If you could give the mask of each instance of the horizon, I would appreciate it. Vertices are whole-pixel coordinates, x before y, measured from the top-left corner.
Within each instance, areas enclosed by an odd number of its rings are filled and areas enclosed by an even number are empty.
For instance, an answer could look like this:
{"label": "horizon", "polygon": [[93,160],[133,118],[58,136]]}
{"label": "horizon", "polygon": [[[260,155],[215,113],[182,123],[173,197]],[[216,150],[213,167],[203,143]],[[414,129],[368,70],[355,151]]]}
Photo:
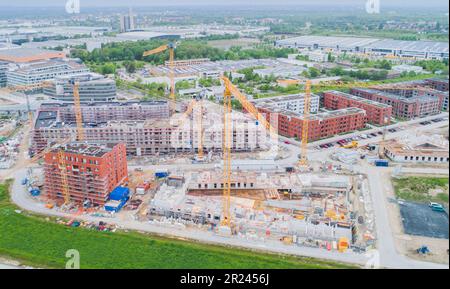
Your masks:
{"label": "horizon", "polygon": [[[107,1],[105,0],[80,0],[82,7],[96,8],[101,7],[119,8],[124,7],[166,7],[179,6],[183,7],[188,6],[202,6],[215,7],[228,6],[251,7],[277,6],[281,8],[284,6],[293,6],[300,7],[304,6],[317,7],[326,5],[330,7],[346,7],[350,6],[361,7],[365,6],[367,0],[342,0],[338,2],[329,0],[320,0],[316,1],[306,0],[301,1],[287,0],[273,1],[275,0],[248,0],[243,3],[239,0],[230,0],[225,3],[221,2],[214,2],[203,0],[191,0],[187,1],[177,0],[167,0],[163,1],[159,0],[152,1],[134,0],[128,0],[126,6],[122,1],[114,0]],[[0,0],[0,7],[18,8],[27,7],[43,7],[50,8],[63,7],[67,1],[63,0],[48,0],[38,1],[17,0],[12,3],[5,0]],[[412,0],[407,2],[407,8],[435,8],[440,7],[448,9],[448,2],[444,0],[430,0],[425,2],[418,0]],[[381,1],[381,7],[400,7],[406,4],[404,0]]]}

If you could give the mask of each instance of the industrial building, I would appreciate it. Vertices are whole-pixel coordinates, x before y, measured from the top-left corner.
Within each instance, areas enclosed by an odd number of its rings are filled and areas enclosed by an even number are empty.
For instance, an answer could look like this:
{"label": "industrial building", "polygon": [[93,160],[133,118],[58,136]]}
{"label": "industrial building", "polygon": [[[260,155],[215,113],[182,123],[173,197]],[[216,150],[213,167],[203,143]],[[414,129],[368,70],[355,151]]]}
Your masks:
{"label": "industrial building", "polygon": [[[333,136],[358,130],[365,128],[367,119],[365,110],[353,107],[351,108],[346,108],[333,111],[314,114],[309,117],[309,128],[308,141],[313,141],[326,138]],[[263,114],[267,120],[273,122],[276,118],[278,125],[278,133],[286,137],[297,138],[301,138],[304,122],[304,118],[303,114],[295,113],[291,111],[280,109],[272,104],[262,104],[256,106],[259,112]]]}
{"label": "industrial building", "polygon": [[0,50],[0,61],[5,61],[5,62],[18,64],[29,63],[38,61],[42,61],[52,59],[62,59],[66,57],[65,53],[58,51],[53,51],[40,49],[28,48],[19,48],[13,49]]}
{"label": "industrial building", "polygon": [[370,123],[378,125],[386,125],[390,124],[391,120],[392,112],[392,106],[360,97],[345,93],[337,91],[328,91],[323,93],[324,102],[324,106],[328,109],[336,110],[351,107],[355,107],[363,109],[366,111],[367,121]]}
{"label": "industrial building", "polygon": [[[251,101],[255,106],[267,104],[271,104],[281,109],[288,110],[300,114],[304,114],[305,100],[305,96],[302,92],[302,94],[296,94],[283,96],[279,96],[259,99],[255,99]],[[310,99],[310,113],[318,113],[320,106],[320,97],[315,94],[311,94]]]}
{"label": "industrial building", "polygon": [[79,75],[59,76],[51,81],[51,86],[43,88],[44,94],[49,95],[52,99],[69,102],[73,102],[73,83],[76,82],[79,84],[79,89],[80,102],[104,102],[116,100],[116,84],[114,80],[95,73],[87,73]]}
{"label": "industrial building", "polygon": [[286,64],[281,66],[268,68],[256,69],[253,72],[262,78],[267,77],[287,78],[300,76],[303,72],[307,71],[307,68],[306,68],[302,66],[286,65]]}
{"label": "industrial building", "polygon": [[440,101],[438,97],[424,95],[424,96],[407,97],[391,93],[378,90],[363,88],[352,88],[350,93],[354,95],[374,101],[392,106],[392,113],[395,117],[408,120],[418,117],[437,114],[441,111]]}
{"label": "industrial building", "polygon": [[381,40],[374,38],[352,37],[315,36],[301,36],[277,41],[275,44],[278,47],[285,47],[301,49],[340,52],[348,52],[363,53],[371,55],[390,56],[405,58],[422,59],[434,59],[441,60],[449,58],[449,46],[448,42],[418,41],[406,41],[386,39]]}
{"label": "industrial building", "polygon": [[35,62],[28,64],[20,65],[15,69],[7,70],[7,82],[8,86],[30,85],[42,83],[42,82],[54,79],[61,76],[68,76],[86,73],[90,70],[83,64],[68,60],[46,60],[44,61]]}
{"label": "industrial building", "polygon": [[[128,180],[128,172],[126,154],[126,149],[124,144],[101,142],[74,142],[54,148],[44,155],[45,191],[48,199],[59,203],[63,203],[66,197],[63,192],[64,174],[66,178],[68,187],[69,202],[83,204],[87,202],[94,206],[102,206],[107,202],[110,193],[118,186],[124,183]],[[66,167],[62,167],[64,163]]]}
{"label": "industrial building", "polygon": [[388,141],[384,147],[384,154],[395,162],[404,163],[424,163],[445,164],[449,163],[449,141],[441,135],[434,135],[430,136],[426,135],[409,135],[401,139],[392,140]]}

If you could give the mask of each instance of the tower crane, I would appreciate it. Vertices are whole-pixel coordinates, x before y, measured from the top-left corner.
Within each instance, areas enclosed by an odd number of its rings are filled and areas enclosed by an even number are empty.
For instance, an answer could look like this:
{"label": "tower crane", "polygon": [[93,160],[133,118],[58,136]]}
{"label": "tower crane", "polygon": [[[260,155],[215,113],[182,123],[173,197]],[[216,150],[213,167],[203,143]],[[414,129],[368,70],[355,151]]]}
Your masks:
{"label": "tower crane", "polygon": [[272,137],[277,136],[276,130],[247,98],[238,89],[227,77],[223,76],[221,79],[225,87],[223,103],[223,110],[224,114],[223,119],[223,195],[223,218],[220,224],[231,229],[232,222],[231,217],[231,174],[232,166],[231,151],[233,142],[232,137],[232,110],[231,99],[233,95],[242,105],[245,110],[263,126],[267,129]]}
{"label": "tower crane", "polygon": [[49,82],[43,82],[39,83],[30,85],[20,85],[9,87],[9,91],[14,92],[22,92],[26,96],[27,110],[29,120],[30,128],[32,127],[33,118],[33,114],[31,110],[30,99],[29,101],[29,96],[26,92],[33,91],[39,89],[45,88],[46,87],[50,87],[52,84]]}
{"label": "tower crane", "polygon": [[176,99],[175,92],[175,83],[174,66],[175,52],[175,48],[176,48],[174,43],[169,43],[169,44],[161,46],[152,50],[146,51],[143,53],[143,57],[145,57],[163,52],[167,50],[169,50],[169,66],[170,70],[169,74],[170,82],[170,98],[174,105]]}

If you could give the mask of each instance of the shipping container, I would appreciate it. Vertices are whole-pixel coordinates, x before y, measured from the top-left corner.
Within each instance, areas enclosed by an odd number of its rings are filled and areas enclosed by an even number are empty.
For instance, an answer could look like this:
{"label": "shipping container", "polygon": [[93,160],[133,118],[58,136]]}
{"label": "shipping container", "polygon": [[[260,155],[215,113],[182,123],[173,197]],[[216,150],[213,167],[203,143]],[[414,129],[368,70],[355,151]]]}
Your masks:
{"label": "shipping container", "polygon": [[387,167],[389,166],[389,162],[386,160],[375,160],[375,163],[374,161],[375,166],[380,167]]}

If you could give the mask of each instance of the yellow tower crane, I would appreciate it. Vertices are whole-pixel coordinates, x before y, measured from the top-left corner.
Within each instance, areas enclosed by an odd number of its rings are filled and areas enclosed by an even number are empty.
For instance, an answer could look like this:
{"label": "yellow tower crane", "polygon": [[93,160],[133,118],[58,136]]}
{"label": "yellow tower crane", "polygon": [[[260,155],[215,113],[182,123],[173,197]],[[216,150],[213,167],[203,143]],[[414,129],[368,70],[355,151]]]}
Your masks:
{"label": "yellow tower crane", "polygon": [[77,140],[79,141],[83,141],[85,137],[84,132],[83,125],[83,121],[81,107],[79,91],[79,83],[77,82],[73,82],[73,87],[74,105],[74,109],[77,127]]}
{"label": "yellow tower crane", "polygon": [[311,81],[307,79],[305,86],[304,109],[304,117],[302,125],[301,151],[299,166],[304,167],[308,166],[307,150],[309,134],[309,122],[311,103]]}
{"label": "yellow tower crane", "polygon": [[23,92],[26,97],[27,106],[30,128],[32,128],[33,123],[33,112],[32,114],[29,98],[29,94],[28,96],[27,92],[32,91],[39,89],[45,88],[46,87],[50,87],[52,84],[48,82],[43,82],[39,83],[30,85],[21,85],[9,87],[9,91],[14,92]]}
{"label": "yellow tower crane", "polygon": [[232,222],[231,209],[231,184],[232,162],[232,158],[231,153],[233,141],[232,111],[231,99],[233,95],[242,105],[245,110],[258,121],[258,125],[260,124],[266,128],[272,137],[277,136],[277,132],[276,130],[257,109],[238,89],[227,77],[223,76],[221,79],[225,87],[223,103],[224,114],[223,119],[223,185],[224,183],[223,192],[223,218],[221,224],[222,226],[231,227]]}
{"label": "yellow tower crane", "polygon": [[196,120],[197,135],[198,141],[198,161],[202,161],[204,157],[204,153],[203,134],[203,101],[204,100],[200,99],[197,102],[197,106],[195,118]]}
{"label": "yellow tower crane", "polygon": [[169,44],[161,46],[152,50],[146,51],[143,53],[143,57],[145,57],[163,52],[167,50],[169,50],[169,66],[170,70],[169,74],[170,82],[170,98],[174,106],[176,100],[175,91],[175,81],[174,68],[175,52],[175,48],[176,48],[174,43],[169,43]]}

